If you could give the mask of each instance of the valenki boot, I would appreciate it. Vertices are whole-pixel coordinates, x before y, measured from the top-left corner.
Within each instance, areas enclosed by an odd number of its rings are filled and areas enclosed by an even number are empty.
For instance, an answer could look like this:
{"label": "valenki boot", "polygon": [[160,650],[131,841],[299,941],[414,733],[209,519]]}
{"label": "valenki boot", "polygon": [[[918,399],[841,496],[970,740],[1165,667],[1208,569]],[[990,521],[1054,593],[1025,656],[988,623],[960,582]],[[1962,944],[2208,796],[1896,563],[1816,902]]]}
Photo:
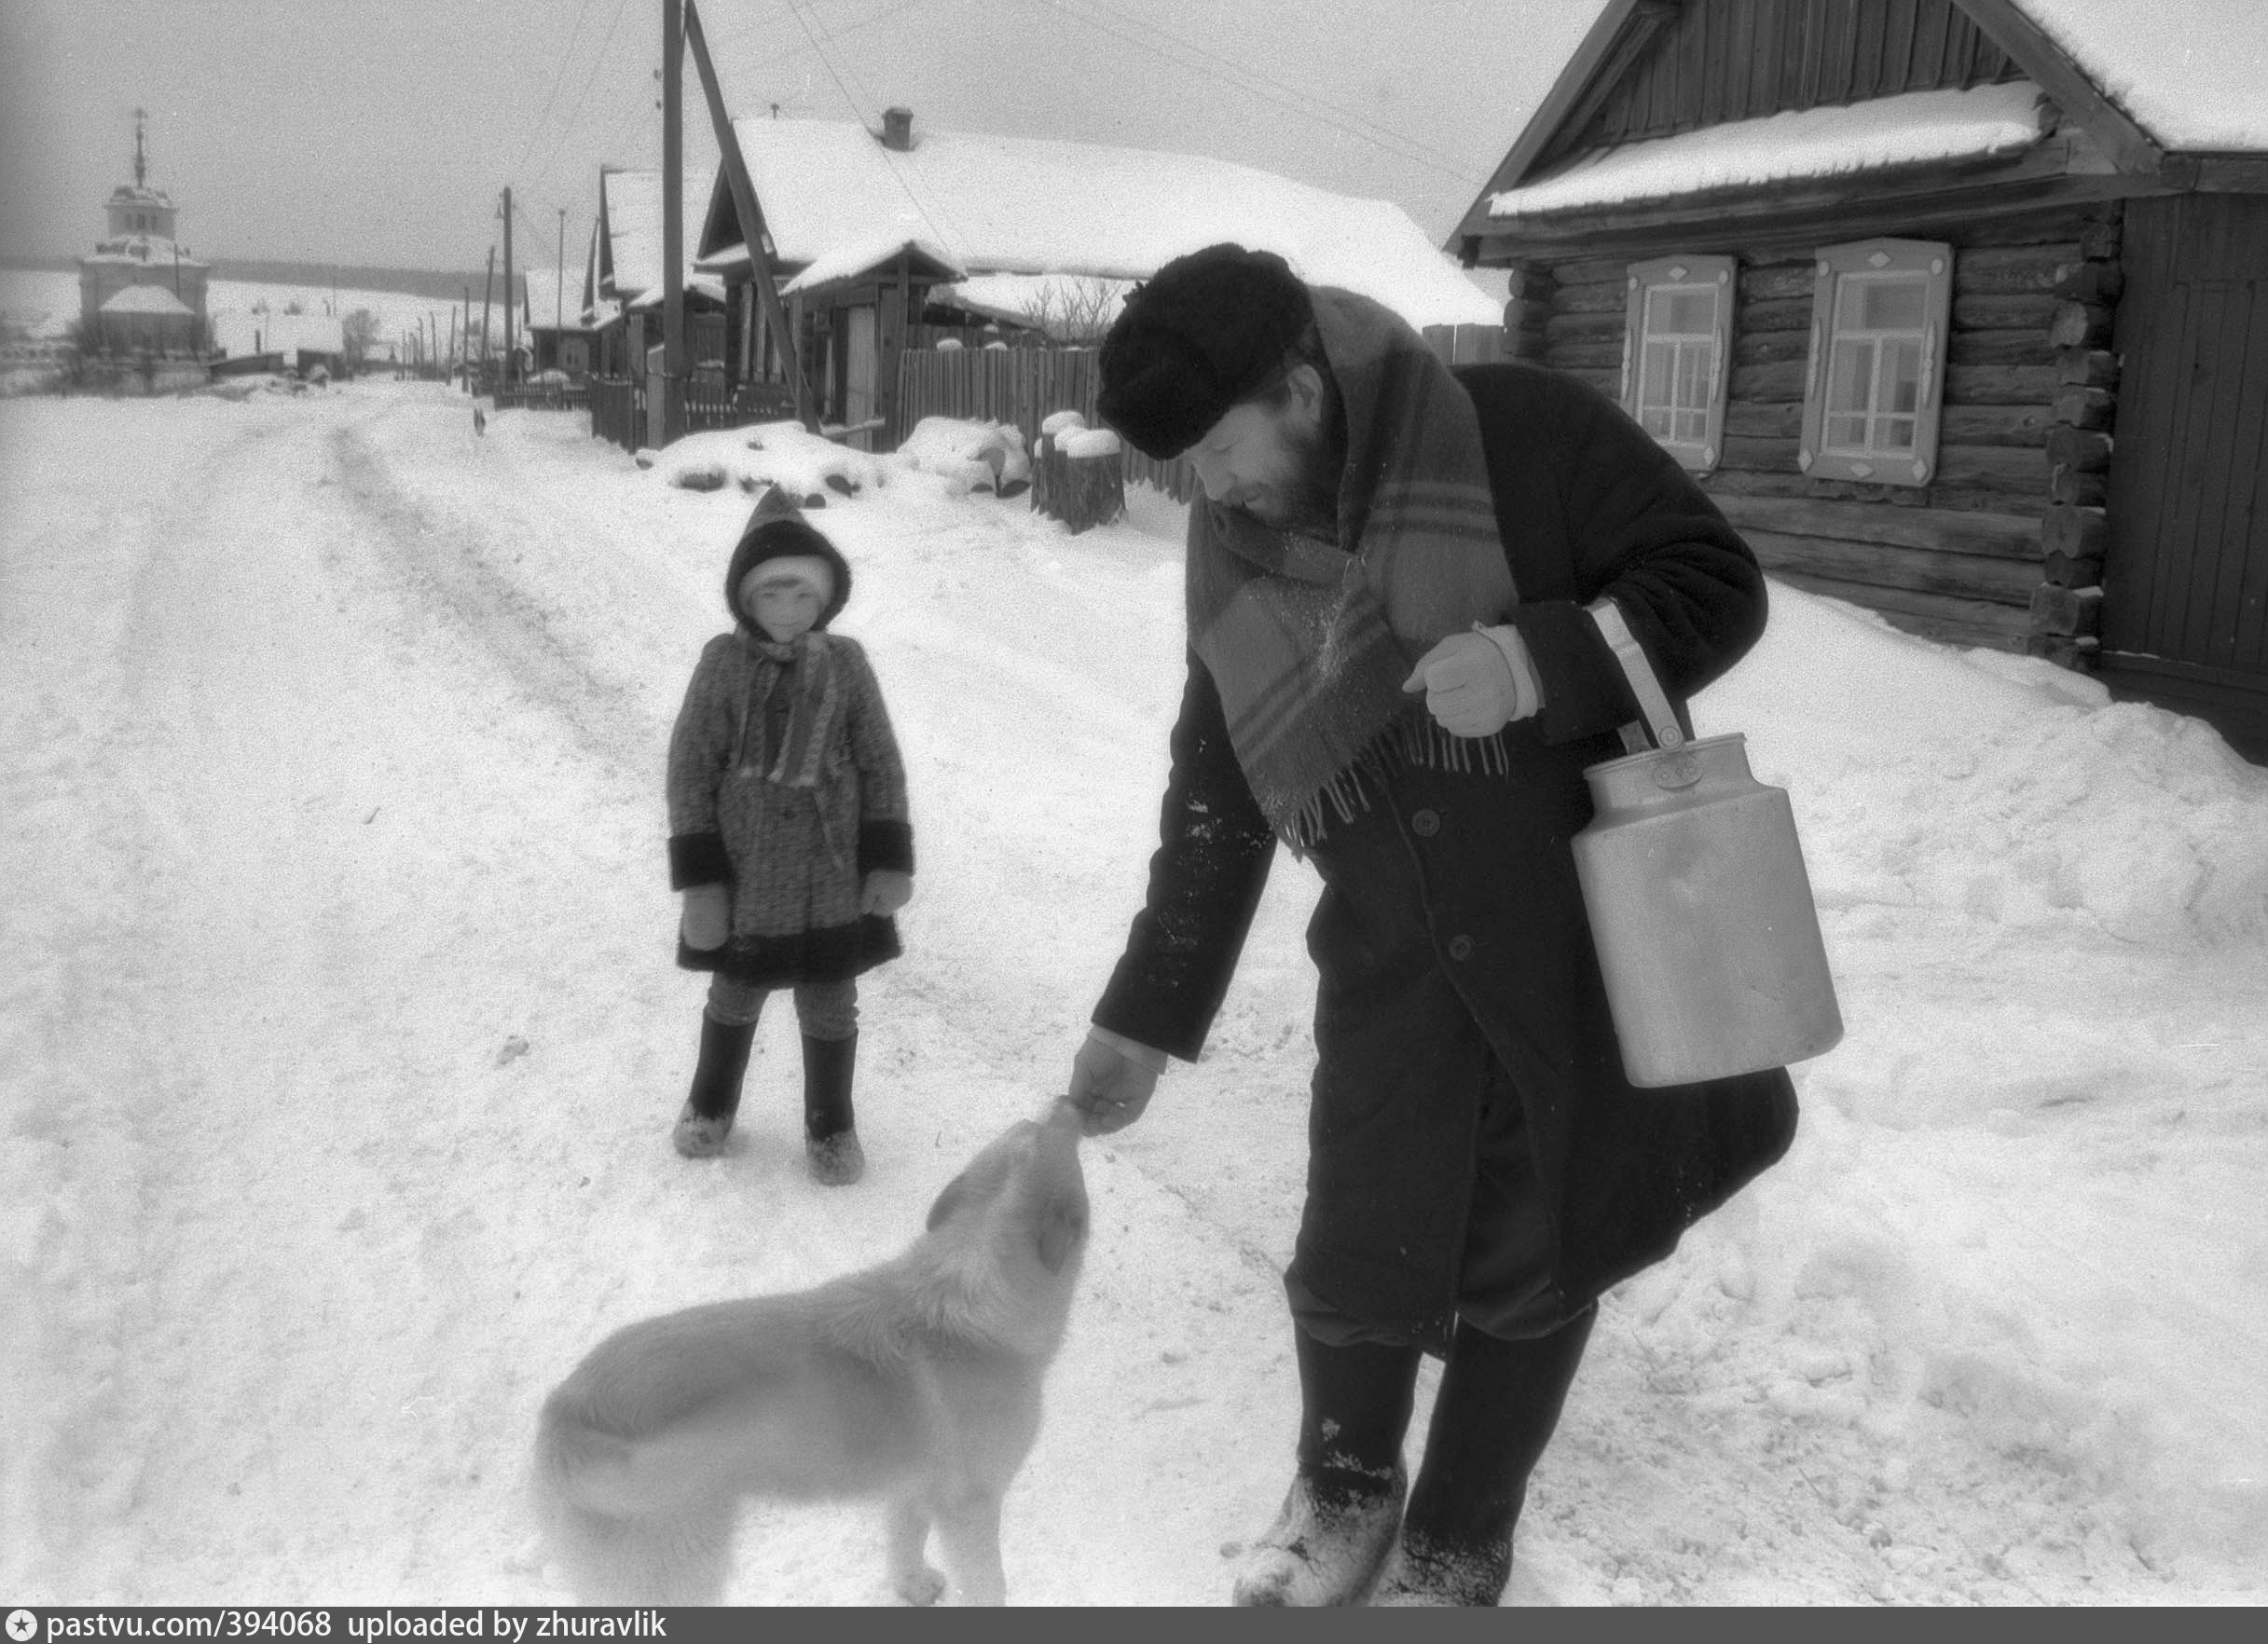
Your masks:
{"label": "valenki boot", "polygon": [[675,1124],[672,1140],[677,1151],[688,1158],[708,1158],[721,1154],[733,1127],[755,1032],[755,1023],[731,1024],[716,1021],[704,1011],[699,1053],[689,1096]]}
{"label": "valenki boot", "polygon": [[844,1039],[818,1039],[807,1034],[803,1037],[807,1166],[813,1178],[826,1185],[848,1185],[861,1178],[865,1160],[856,1130],[852,1094],[857,1042],[856,1033]]}
{"label": "valenki boot", "polygon": [[1596,1317],[1594,1308],[1548,1336],[1526,1340],[1499,1340],[1461,1322],[1446,1363],[1417,1480],[1410,1493],[1399,1540],[1386,1561],[1368,1602],[1375,1606],[1496,1606],[1511,1570],[1513,1536],[1530,1476],[1554,1432]]}
{"label": "valenki boot", "polygon": [[1421,1354],[1418,1348],[1366,1344],[1330,1347],[1294,1327],[1303,1406],[1296,1473],[1276,1520],[1247,1555],[1235,1581],[1232,1601],[1241,1606],[1323,1607],[1358,1603],[1388,1554],[1401,1518],[1407,1482],[1401,1458]]}

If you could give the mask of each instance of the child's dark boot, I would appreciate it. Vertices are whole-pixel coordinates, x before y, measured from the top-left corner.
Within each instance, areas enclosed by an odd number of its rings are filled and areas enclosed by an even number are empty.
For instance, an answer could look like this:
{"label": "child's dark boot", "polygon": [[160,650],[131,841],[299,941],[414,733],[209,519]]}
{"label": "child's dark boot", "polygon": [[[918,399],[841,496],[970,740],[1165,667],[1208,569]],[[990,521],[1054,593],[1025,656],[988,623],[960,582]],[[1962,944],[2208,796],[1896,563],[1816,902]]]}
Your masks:
{"label": "child's dark boot", "polygon": [[721,1154],[733,1127],[755,1031],[755,1023],[728,1024],[715,1021],[704,1011],[697,1063],[689,1096],[677,1120],[672,1139],[677,1151],[688,1158],[708,1158]]}
{"label": "child's dark boot", "polygon": [[803,1038],[807,1163],[812,1177],[826,1185],[845,1185],[858,1182],[864,1171],[863,1152],[856,1133],[852,1093],[857,1041],[856,1034],[841,1039]]}

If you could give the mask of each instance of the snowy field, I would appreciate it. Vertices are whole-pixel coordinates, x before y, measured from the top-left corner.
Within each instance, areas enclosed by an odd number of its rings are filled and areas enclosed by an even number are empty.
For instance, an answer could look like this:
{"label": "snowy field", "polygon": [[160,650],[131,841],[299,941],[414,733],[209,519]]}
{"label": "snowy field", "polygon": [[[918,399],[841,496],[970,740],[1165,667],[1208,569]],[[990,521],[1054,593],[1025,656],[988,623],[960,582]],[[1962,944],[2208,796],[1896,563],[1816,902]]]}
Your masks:
{"label": "snowy field", "polygon": [[[301,399],[0,403],[0,1593],[22,1603],[555,1603],[520,1494],[539,1401],[601,1334],[654,1310],[819,1281],[893,1253],[970,1151],[1058,1090],[1140,894],[1180,675],[1178,509],[1145,491],[1123,525],[1073,538],[1009,502],[911,473],[821,514],[858,573],[842,628],[867,642],[908,754],[920,870],[902,959],[865,983],[859,1119],[871,1172],[854,1190],[818,1189],[801,1172],[793,1023],[766,1021],[733,1152],[692,1165],[667,1141],[694,1053],[702,981],[673,968],[660,774],[671,716],[700,644],[723,624],[720,573],[749,499],[672,488],[565,416],[491,414],[486,437],[440,389],[371,382]],[[1804,1125],[1791,1156],[1609,1303],[1521,1528],[1509,1604],[2261,1602],[2268,1585],[2268,773],[2240,764],[2203,724],[2100,696],[2045,665],[1921,644],[1846,608],[1778,588],[1766,640],[1696,708],[1703,731],[1744,730],[1758,774],[1793,790],[1850,1031],[1839,1049],[1798,1070]],[[1291,1248],[1303,1161],[1312,874],[1284,857],[1204,1062],[1174,1069],[1141,1125],[1085,1147],[1094,1239],[1038,1449],[1009,1499],[1004,1545],[1011,1602],[1212,1605],[1285,1487],[1297,1398],[1277,1271]],[[749,1520],[732,1596],[749,1604],[883,1602],[880,1523],[862,1509],[761,1510]]]}
{"label": "snowy field", "polygon": [[[381,344],[390,345],[435,320],[444,339],[450,334],[451,315],[460,305],[400,292],[349,290],[282,282],[232,280],[223,277],[210,280],[207,295],[210,314],[249,314],[261,308],[280,315],[296,304],[299,312],[344,319],[360,310],[369,310],[377,323],[375,335]],[[0,269],[0,313],[37,338],[60,338],[81,313],[80,278],[76,270]],[[500,281],[491,323],[501,347],[502,315]],[[480,292],[474,292],[474,325],[478,324]]]}

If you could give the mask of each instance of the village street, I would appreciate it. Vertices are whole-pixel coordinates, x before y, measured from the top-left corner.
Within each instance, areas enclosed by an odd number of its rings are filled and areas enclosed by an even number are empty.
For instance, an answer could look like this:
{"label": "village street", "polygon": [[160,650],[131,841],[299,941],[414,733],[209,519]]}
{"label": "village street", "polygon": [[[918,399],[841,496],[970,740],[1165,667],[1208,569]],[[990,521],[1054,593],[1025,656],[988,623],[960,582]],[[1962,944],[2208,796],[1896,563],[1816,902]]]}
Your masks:
{"label": "village street", "polygon": [[[870,647],[910,764],[919,873],[904,958],[862,984],[860,1121],[872,1173],[852,1191],[820,1190],[800,1171],[792,1022],[768,1020],[733,1154],[690,1165],[666,1141],[694,1052],[701,985],[671,966],[661,760],[687,669],[723,617],[718,577],[748,499],[667,489],[565,414],[506,413],[475,435],[463,399],[433,385],[372,383],[302,397],[0,404],[0,839],[15,888],[0,913],[0,1278],[10,1324],[0,1350],[0,1584],[30,1602],[552,1603],[519,1489],[543,1394],[608,1329],[692,1301],[805,1285],[894,1252],[969,1152],[1055,1093],[1139,897],[1180,676],[1179,511],[1144,493],[1125,524],[1070,540],[1012,502],[899,486],[826,511],[859,580],[841,626]],[[1560,1438],[1535,1479],[1507,1603],[2257,1600],[2268,1493],[2256,1419],[2268,1252],[2253,1204],[2268,1148],[2264,933],[2214,912],[2216,832],[2151,923],[2101,860],[2063,878],[1989,847],[1990,816],[1940,827],[1939,803],[2006,754],[1986,742],[1960,760],[1937,744],[1801,798],[1852,1034],[1846,1049],[1800,1073],[1806,1129],[1788,1162],[1610,1301]],[[1281,1291],[1304,1169],[1309,872],[1284,856],[1206,1061],[1172,1073],[1144,1124],[1085,1147],[1093,1241],[1039,1445],[1010,1499],[1004,1540],[1012,1603],[1219,1603],[1236,1546],[1266,1525],[1285,1483],[1297,1398]],[[751,1519],[732,1596],[744,1603],[880,1603],[880,1522],[864,1509],[762,1509]],[[2068,722],[2073,759],[2155,758],[2238,838],[2268,803],[2157,718]],[[1789,737],[1759,760],[1769,779],[1842,770]]]}

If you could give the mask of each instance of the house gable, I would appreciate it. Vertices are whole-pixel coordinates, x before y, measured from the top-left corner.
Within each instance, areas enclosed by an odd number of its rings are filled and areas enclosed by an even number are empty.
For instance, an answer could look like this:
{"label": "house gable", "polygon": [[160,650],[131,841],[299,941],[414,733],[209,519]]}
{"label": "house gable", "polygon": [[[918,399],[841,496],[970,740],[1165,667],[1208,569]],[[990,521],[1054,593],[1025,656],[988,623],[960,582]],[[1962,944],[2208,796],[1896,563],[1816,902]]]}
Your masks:
{"label": "house gable", "polygon": [[1965,89],[2025,76],[2024,68],[1954,0],[1896,0],[1887,7],[1852,0],[1693,0],[1667,7],[1615,79],[1601,78],[1595,94],[1576,103],[1539,153],[1538,165],[1593,148],[1777,114],[1924,90]]}

